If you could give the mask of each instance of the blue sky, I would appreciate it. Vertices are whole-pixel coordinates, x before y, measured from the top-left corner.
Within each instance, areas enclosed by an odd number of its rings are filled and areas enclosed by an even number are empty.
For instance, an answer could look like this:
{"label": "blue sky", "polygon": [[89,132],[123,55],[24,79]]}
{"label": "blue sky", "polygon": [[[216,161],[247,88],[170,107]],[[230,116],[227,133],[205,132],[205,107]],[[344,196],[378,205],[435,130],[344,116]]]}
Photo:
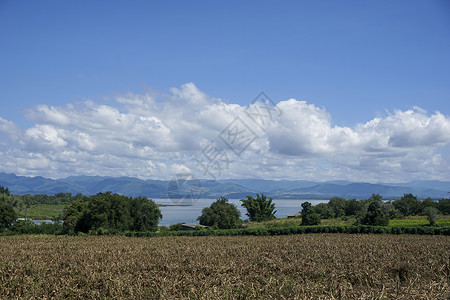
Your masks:
{"label": "blue sky", "polygon": [[[338,179],[351,170],[356,172],[347,179],[363,178],[368,181],[387,179],[405,181],[405,174],[414,173],[416,178],[445,179],[448,174],[441,174],[449,159],[448,138],[450,108],[450,5],[447,1],[137,1],[0,1],[0,117],[4,120],[3,130],[17,131],[20,142],[4,133],[0,150],[5,161],[17,160],[1,167],[0,171],[56,177],[70,175],[69,169],[63,170],[56,155],[68,151],[73,151],[75,173],[122,175],[146,177],[170,177],[177,167],[193,171],[186,161],[219,133],[197,132],[199,145],[188,147],[176,138],[174,126],[163,119],[172,117],[159,113],[178,100],[193,104],[189,109],[179,105],[179,115],[213,109],[193,103],[189,97],[200,94],[210,104],[245,107],[260,91],[264,91],[277,103],[294,98],[298,103],[290,102],[289,110],[298,111],[297,115],[288,117],[295,123],[297,118],[307,119],[315,111],[326,128],[323,132],[314,127],[310,128],[311,140],[306,140],[303,130],[288,133],[286,128],[296,128],[291,123],[282,125],[280,121],[272,126],[292,139],[277,138],[273,128],[268,128],[259,146],[253,147],[268,160],[269,168],[251,165],[251,158],[240,160],[226,177],[248,177],[252,176],[238,171],[238,166],[248,164],[255,177],[282,178],[284,173],[276,170],[285,154],[293,161],[292,171],[285,174],[288,179]],[[68,123],[60,124],[49,117],[52,109],[60,114],[85,115],[88,107],[99,112],[103,105],[135,120],[145,116],[132,113],[131,101],[117,101],[118,98],[136,99],[147,95],[155,98],[154,109],[149,109],[147,116],[162,120],[169,133],[164,137],[174,142],[173,148],[162,150],[149,142],[148,154],[141,154],[152,165],[164,164],[168,169],[158,169],[158,174],[140,170],[129,172],[115,166],[112,162],[89,169],[81,165],[83,160],[98,158],[100,146],[88,150],[75,147],[65,136],[79,132],[96,140],[93,127],[76,128]],[[358,128],[378,118],[382,119],[388,145],[396,149],[386,148],[381,156],[349,161],[355,154],[329,140],[319,140],[322,135],[330,136],[333,127],[349,128],[356,137],[348,145],[370,139]],[[397,136],[401,133],[420,130],[410,123],[412,119],[423,125],[435,120],[420,137]],[[428,167],[433,161],[436,169],[427,174],[410,168],[421,158]],[[130,154],[105,153],[111,161],[120,161],[134,168],[135,164],[126,160]],[[41,144],[49,141],[50,137],[64,141],[49,150]],[[36,156],[48,163],[37,166],[28,162],[26,158]],[[389,161],[391,156],[408,157],[408,161]],[[126,147],[136,149],[139,142],[130,139]],[[192,126],[207,125],[193,116]],[[317,166],[330,169],[326,176],[316,170]],[[299,175],[294,171],[303,168],[310,171]],[[366,163],[381,159],[373,168]],[[168,151],[175,153],[170,157],[160,157]],[[375,179],[373,173],[389,174]],[[408,110],[416,117],[408,120]],[[404,151],[401,155],[396,152],[400,146]],[[120,131],[116,128],[112,135],[118,136]],[[421,142],[430,144],[426,150]],[[301,100],[312,106],[302,106]]]}

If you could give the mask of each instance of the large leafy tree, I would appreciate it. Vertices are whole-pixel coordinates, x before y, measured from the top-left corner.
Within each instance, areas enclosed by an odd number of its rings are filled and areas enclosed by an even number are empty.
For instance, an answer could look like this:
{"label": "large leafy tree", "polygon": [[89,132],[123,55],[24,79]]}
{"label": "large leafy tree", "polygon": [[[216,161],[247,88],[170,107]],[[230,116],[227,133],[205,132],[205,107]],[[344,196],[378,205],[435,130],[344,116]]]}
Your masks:
{"label": "large leafy tree", "polygon": [[0,230],[2,230],[11,226],[13,222],[17,219],[17,215],[13,207],[9,204],[5,203],[2,201],[0,201]]}
{"label": "large leafy tree", "polygon": [[117,194],[112,194],[111,192],[101,193],[88,197],[80,198],[64,209],[64,228],[66,233],[87,232],[101,228],[122,231],[128,230],[143,231],[156,231],[158,222],[162,217],[160,210],[153,201],[144,197],[132,198]]}
{"label": "large leafy tree", "polygon": [[208,207],[204,208],[201,215],[197,219],[201,225],[216,227],[220,229],[226,229],[235,228],[239,227],[241,223],[240,216],[240,212],[234,204],[228,203],[228,199],[224,197],[220,197]]}
{"label": "large leafy tree", "polygon": [[301,217],[302,215],[302,221],[301,225],[316,225],[320,224],[321,219],[319,214],[315,213],[313,208],[310,202],[305,202],[301,204],[302,208]]}
{"label": "large leafy tree", "polygon": [[332,197],[328,203],[329,207],[333,208],[334,216],[337,218],[342,216],[345,215],[345,205],[346,201],[344,198],[338,197]]}
{"label": "large leafy tree", "polygon": [[421,202],[417,199],[418,198],[410,193],[408,194],[404,194],[400,199],[393,201],[393,204],[395,208],[399,210],[402,214],[406,216],[411,215],[416,215],[421,213],[422,211]]}
{"label": "large leafy tree", "polygon": [[450,198],[443,199],[439,200],[437,207],[438,209],[441,213],[446,215],[450,214]]}
{"label": "large leafy tree", "polygon": [[271,220],[276,218],[275,215],[276,212],[274,203],[272,203],[273,199],[271,198],[267,199],[267,198],[264,194],[258,195],[255,199],[251,196],[247,196],[247,199],[241,199],[242,204],[247,210],[247,215],[250,221],[258,221],[256,222]]}
{"label": "large leafy tree", "polygon": [[379,201],[374,201],[372,202],[371,202],[366,213],[363,218],[362,217],[361,223],[365,225],[380,226],[387,226],[389,222],[389,217],[383,210]]}
{"label": "large leafy tree", "polygon": [[162,216],[161,212],[157,205],[152,201],[145,197],[139,196],[141,197],[134,198],[129,202],[130,210],[130,215],[132,219],[131,230],[138,231],[156,231],[158,228],[158,223]]}
{"label": "large leafy tree", "polygon": [[359,201],[355,199],[349,199],[345,201],[344,209],[345,213],[346,216],[350,216],[355,215],[360,211],[361,211],[362,205],[363,204]]}

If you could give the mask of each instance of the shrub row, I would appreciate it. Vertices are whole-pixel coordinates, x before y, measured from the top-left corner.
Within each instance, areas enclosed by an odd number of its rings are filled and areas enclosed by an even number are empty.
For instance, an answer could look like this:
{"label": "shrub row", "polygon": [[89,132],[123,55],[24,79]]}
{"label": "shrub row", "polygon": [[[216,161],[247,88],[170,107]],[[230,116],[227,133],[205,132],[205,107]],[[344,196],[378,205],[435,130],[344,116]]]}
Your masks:
{"label": "shrub row", "polygon": [[[414,226],[371,226],[361,225],[359,226],[286,226],[262,228],[253,228],[205,230],[179,231],[162,231],[158,232],[144,231],[131,231],[121,232],[114,230],[100,228],[89,233],[93,235],[124,235],[130,237],[144,237],[167,236],[264,236],[320,233],[375,234],[408,234],[431,235],[450,235],[450,227]],[[62,226],[58,224],[44,224],[37,226],[31,222],[21,221],[11,228],[0,235],[35,234],[50,234],[57,235],[62,234]]]}
{"label": "shrub row", "polygon": [[58,235],[62,234],[62,224],[56,223],[44,223],[40,225],[35,225],[32,221],[26,220],[19,220],[14,223],[11,227],[4,231],[0,233],[0,235],[10,235],[33,234],[39,234]]}
{"label": "shrub row", "polygon": [[243,236],[247,235],[256,236],[285,235],[315,233],[344,233],[353,234],[357,233],[372,234],[408,234],[431,235],[450,235],[450,227],[429,227],[419,226],[413,227],[399,226],[395,227],[381,226],[301,226],[297,227],[260,228],[256,229],[240,229],[218,230],[203,230],[181,231],[144,232],[126,232],[125,235],[129,237],[143,237],[166,236]]}

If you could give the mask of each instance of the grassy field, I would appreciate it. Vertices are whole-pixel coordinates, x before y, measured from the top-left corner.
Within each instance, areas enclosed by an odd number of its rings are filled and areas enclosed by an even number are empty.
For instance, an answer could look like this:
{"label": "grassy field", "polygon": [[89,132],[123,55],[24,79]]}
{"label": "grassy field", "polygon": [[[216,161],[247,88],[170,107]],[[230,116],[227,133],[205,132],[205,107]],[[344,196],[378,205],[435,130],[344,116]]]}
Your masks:
{"label": "grassy field", "polygon": [[[424,216],[409,216],[402,219],[398,219],[390,220],[389,225],[390,226],[419,226],[428,225],[429,223],[426,217]],[[436,225],[439,226],[450,226],[450,215],[441,215],[437,217]]]}
{"label": "grassy field", "polygon": [[[430,224],[425,216],[409,216],[402,219],[398,219],[390,220],[388,226],[426,226]],[[249,222],[246,226],[249,228],[262,227],[281,226],[291,224],[301,224],[301,218],[293,218],[291,219],[277,219],[269,221],[261,222]],[[340,218],[332,219],[325,219],[321,220],[320,226],[351,226],[355,221],[355,217],[349,217],[344,220]],[[436,226],[450,226],[450,215],[439,215],[436,222]]]}
{"label": "grassy field", "polygon": [[[63,211],[65,205],[59,205],[41,204],[37,204],[29,207],[27,211],[27,217],[36,220],[49,220],[59,216]],[[19,214],[19,217],[25,217],[25,209],[22,209]]]}
{"label": "grassy field", "polygon": [[315,299],[323,298],[364,299],[448,299],[450,295],[450,236],[310,234],[306,235],[257,237],[182,237],[130,238],[115,236],[88,236],[82,237],[54,236],[24,236],[0,237],[0,299],[33,298],[71,298],[102,299],[108,298],[163,299]]}

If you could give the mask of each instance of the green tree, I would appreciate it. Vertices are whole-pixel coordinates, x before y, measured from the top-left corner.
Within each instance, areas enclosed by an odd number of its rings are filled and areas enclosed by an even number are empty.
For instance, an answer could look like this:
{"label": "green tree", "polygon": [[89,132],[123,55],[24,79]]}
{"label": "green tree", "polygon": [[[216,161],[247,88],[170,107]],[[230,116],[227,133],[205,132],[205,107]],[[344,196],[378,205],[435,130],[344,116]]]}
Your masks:
{"label": "green tree", "polygon": [[267,197],[263,194],[257,194],[256,199],[250,196],[247,196],[247,199],[241,199],[242,205],[244,207],[247,209],[247,215],[250,221],[256,221],[258,222],[271,220],[276,218],[275,215],[276,211],[275,210],[275,204],[271,202],[274,200],[271,198],[267,199]]}
{"label": "green tree", "polygon": [[338,218],[344,215],[345,213],[344,209],[346,200],[344,198],[338,197],[332,197],[328,203],[329,206],[333,209],[334,215],[337,219]]}
{"label": "green tree", "polygon": [[421,201],[421,208],[419,208],[423,211],[428,207],[432,207],[437,208],[438,204],[439,203],[435,201],[431,198],[429,197]]}
{"label": "green tree", "polygon": [[314,212],[313,208],[310,202],[305,202],[301,204],[302,208],[301,217],[302,215],[302,221],[301,225],[316,225],[320,224],[321,218],[320,220],[320,215]]}
{"label": "green tree", "polygon": [[370,204],[367,211],[361,221],[361,223],[365,225],[380,226],[387,226],[389,222],[389,217],[388,215],[384,213],[383,209],[381,207],[380,202],[376,201],[374,201],[370,203]]}
{"label": "green tree", "polygon": [[344,206],[344,211],[346,216],[352,216],[357,214],[362,208],[362,204],[361,202],[356,200],[357,199],[349,199],[345,201]]}
{"label": "green tree", "polygon": [[12,206],[1,201],[0,202],[0,230],[4,230],[5,228],[9,228],[12,224],[17,218],[17,215],[15,211]]}
{"label": "green tree", "polygon": [[437,206],[438,210],[443,214],[446,215],[450,214],[450,198],[444,199],[446,198],[439,200]]}
{"label": "green tree", "polygon": [[10,195],[10,192],[8,188],[3,186],[0,186],[0,194]]}
{"label": "green tree", "polygon": [[129,199],[130,214],[133,221],[130,229],[134,231],[156,231],[158,228],[158,223],[162,216],[161,212],[157,205],[151,200],[145,197],[140,196],[140,197]]}
{"label": "green tree", "polygon": [[379,194],[372,194],[371,198],[370,196],[368,200],[371,201],[382,202],[382,196]]}
{"label": "green tree", "polygon": [[434,226],[436,222],[437,218],[437,212],[438,212],[436,208],[434,207],[429,206],[424,209],[424,213],[427,217],[427,219],[432,227],[433,226]]}
{"label": "green tree", "polygon": [[320,203],[312,207],[315,213],[319,214],[322,219],[332,219],[334,216],[334,212],[332,208],[327,204],[329,203]]}
{"label": "green tree", "polygon": [[416,199],[418,198],[410,193],[408,194],[404,194],[400,199],[393,201],[393,205],[404,215],[407,216],[412,215],[416,215],[421,213],[421,202]]}
{"label": "green tree", "polygon": [[129,230],[144,231],[151,230],[156,231],[159,220],[162,216],[160,211],[154,202],[144,197],[132,198],[117,194],[113,194],[110,192],[106,192],[83,198],[77,200],[65,208],[63,217],[64,221],[64,231],[67,233],[86,232],[99,229],[108,229],[116,231],[122,231]]}
{"label": "green tree", "polygon": [[89,232],[89,227],[84,224],[81,220],[88,209],[87,208],[89,202],[88,197],[83,197],[73,202],[69,205],[64,208],[63,215],[62,220],[63,218],[63,233],[74,234],[78,232]]}
{"label": "green tree", "polygon": [[224,197],[220,197],[208,207],[204,208],[201,215],[197,219],[201,225],[216,227],[220,229],[228,229],[235,228],[239,227],[241,223],[240,216],[240,212],[234,204],[228,203],[228,199]]}

